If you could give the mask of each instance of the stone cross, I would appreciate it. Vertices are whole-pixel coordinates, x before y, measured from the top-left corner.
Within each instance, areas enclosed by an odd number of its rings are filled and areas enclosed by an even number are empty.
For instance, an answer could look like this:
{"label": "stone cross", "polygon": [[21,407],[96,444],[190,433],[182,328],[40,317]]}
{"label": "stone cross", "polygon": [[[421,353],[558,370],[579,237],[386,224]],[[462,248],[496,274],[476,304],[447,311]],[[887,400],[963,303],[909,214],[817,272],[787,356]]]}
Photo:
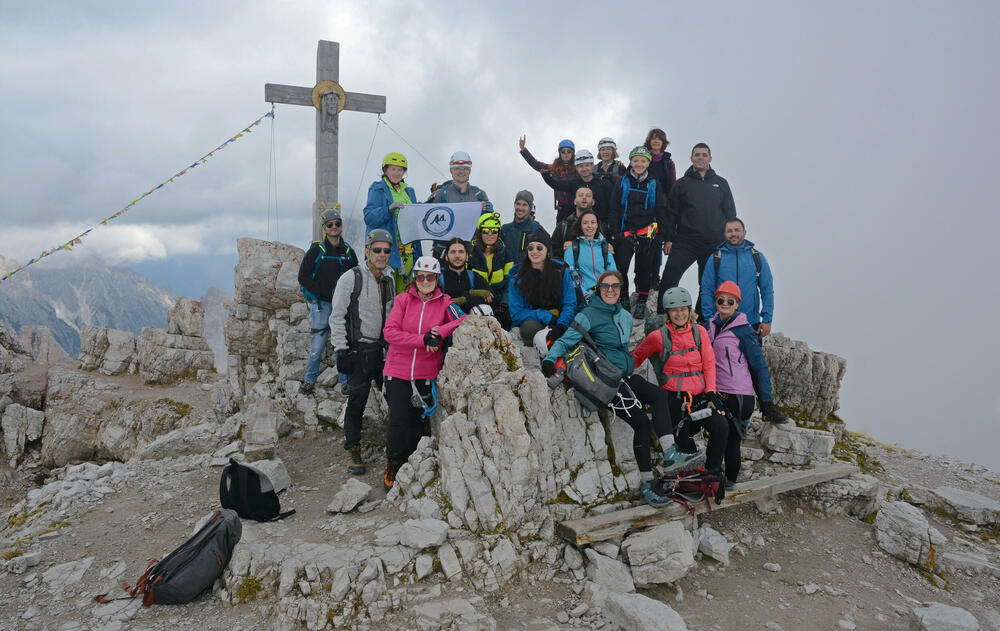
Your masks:
{"label": "stone cross", "polygon": [[347,92],[339,85],[339,42],[319,40],[317,52],[317,83],[313,88],[266,83],[265,88],[265,102],[309,106],[316,107],[316,200],[313,205],[313,240],[322,239],[322,231],[318,218],[324,209],[323,204],[331,209],[338,202],[338,168],[339,112],[343,110],[382,114],[386,111],[386,96]]}

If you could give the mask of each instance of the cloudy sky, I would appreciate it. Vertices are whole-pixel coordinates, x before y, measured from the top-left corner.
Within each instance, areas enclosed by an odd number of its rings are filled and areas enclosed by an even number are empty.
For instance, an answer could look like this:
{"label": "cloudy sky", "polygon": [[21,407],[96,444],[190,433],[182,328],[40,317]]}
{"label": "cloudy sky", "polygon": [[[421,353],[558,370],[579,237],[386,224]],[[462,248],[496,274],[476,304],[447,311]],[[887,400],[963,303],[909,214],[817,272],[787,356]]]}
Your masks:
{"label": "cloudy sky", "polygon": [[[660,3],[630,6],[598,3],[290,2],[0,2],[0,254],[22,262],[74,236],[174,174],[268,111],[263,83],[314,84],[317,39],[341,42],[341,82],[347,90],[387,95],[387,121],[423,158],[369,114],[341,115],[341,203],[355,222],[384,152],[403,150],[412,166],[407,178],[421,196],[441,177],[451,151],[464,148],[474,158],[473,178],[508,216],[518,189],[534,190],[543,222],[551,222],[550,191],[516,154],[521,133],[536,156],[549,161],[563,136],[592,151],[599,137],[613,135],[622,147],[639,143],[651,125],[665,128],[680,171],[694,142],[710,143],[716,170],[731,182],[739,213],[776,272],[776,330],[849,359],[841,410],[849,424],[883,439],[1000,467],[995,435],[1000,417],[1000,342],[985,321],[1000,305],[995,279],[1000,261],[990,235],[1000,203],[997,185],[998,116],[996,2]],[[89,255],[129,265],[188,296],[198,297],[212,283],[231,290],[236,237],[251,236],[308,245],[314,186],[314,113],[306,108],[278,105],[275,118],[143,201],[110,226],[96,230],[74,252],[54,254],[37,265],[71,265]],[[373,159],[364,167],[374,134]]]}

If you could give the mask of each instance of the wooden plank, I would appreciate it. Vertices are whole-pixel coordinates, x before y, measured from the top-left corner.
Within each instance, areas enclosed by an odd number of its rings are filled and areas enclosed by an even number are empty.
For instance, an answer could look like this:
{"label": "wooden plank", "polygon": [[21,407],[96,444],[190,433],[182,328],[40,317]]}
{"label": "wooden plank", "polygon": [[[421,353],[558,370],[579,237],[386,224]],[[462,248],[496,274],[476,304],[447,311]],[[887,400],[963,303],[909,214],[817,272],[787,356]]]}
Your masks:
{"label": "wooden plank", "polygon": [[[266,83],[265,88],[265,98],[266,102],[314,107],[311,98],[312,88]],[[359,93],[345,92],[345,110],[372,113],[386,113],[386,96]]]}
{"label": "wooden plank", "polygon": [[[626,535],[628,532],[683,518],[688,512],[683,506],[675,504],[659,509],[644,505],[600,515],[562,522],[556,525],[556,533],[577,547]],[[717,505],[713,501],[711,507],[713,511],[745,503],[767,499],[785,492],[848,476],[858,471],[856,465],[848,463],[835,463],[806,470],[792,471],[775,476],[753,480],[739,484],[732,491],[728,491],[723,501]],[[694,506],[695,515],[709,510],[703,500]]]}

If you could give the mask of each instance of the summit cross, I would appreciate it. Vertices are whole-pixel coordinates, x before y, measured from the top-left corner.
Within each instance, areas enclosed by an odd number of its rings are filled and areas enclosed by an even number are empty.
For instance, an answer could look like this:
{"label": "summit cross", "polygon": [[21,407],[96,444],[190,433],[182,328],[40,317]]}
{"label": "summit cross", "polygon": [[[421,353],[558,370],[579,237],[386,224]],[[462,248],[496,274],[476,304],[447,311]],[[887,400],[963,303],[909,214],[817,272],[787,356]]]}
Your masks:
{"label": "summit cross", "polygon": [[322,239],[322,230],[319,224],[319,217],[325,207],[333,208],[338,199],[339,112],[345,110],[380,114],[386,112],[386,96],[347,92],[339,85],[339,42],[319,40],[317,52],[317,84],[312,88],[269,83],[265,84],[265,102],[316,107],[316,170],[315,174],[316,200],[313,205],[313,240]]}

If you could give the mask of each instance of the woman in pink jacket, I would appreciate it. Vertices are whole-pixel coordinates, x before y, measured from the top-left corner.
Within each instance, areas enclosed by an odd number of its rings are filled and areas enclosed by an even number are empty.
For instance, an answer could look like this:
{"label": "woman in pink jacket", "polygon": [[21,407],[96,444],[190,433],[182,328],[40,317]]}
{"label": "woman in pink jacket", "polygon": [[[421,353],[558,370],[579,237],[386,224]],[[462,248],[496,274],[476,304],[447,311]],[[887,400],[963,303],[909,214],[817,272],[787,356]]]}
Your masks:
{"label": "woman in pink jacket", "polygon": [[[636,370],[648,358],[655,355],[667,358],[658,378],[668,392],[668,404],[676,445],[661,445],[666,476],[683,469],[690,469],[700,465],[696,446],[691,436],[703,429],[708,436],[704,467],[713,475],[721,471],[729,429],[724,403],[716,391],[716,360],[707,330],[696,323],[691,297],[688,291],[677,286],[664,292],[663,303],[667,311],[664,327],[669,335],[670,348],[664,353],[664,335],[661,329],[653,330],[633,352]],[[691,412],[709,408],[709,413],[704,418],[692,418]]]}
{"label": "woman in pink jacket", "polygon": [[384,336],[389,345],[384,365],[385,390],[389,413],[386,442],[387,463],[384,478],[384,485],[386,492],[393,486],[396,472],[414,451],[421,437],[426,434],[428,420],[436,410],[437,400],[435,381],[443,363],[442,340],[448,338],[464,317],[463,313],[440,288],[440,262],[431,256],[421,256],[412,269],[413,283],[402,293],[397,295],[383,331]]}

